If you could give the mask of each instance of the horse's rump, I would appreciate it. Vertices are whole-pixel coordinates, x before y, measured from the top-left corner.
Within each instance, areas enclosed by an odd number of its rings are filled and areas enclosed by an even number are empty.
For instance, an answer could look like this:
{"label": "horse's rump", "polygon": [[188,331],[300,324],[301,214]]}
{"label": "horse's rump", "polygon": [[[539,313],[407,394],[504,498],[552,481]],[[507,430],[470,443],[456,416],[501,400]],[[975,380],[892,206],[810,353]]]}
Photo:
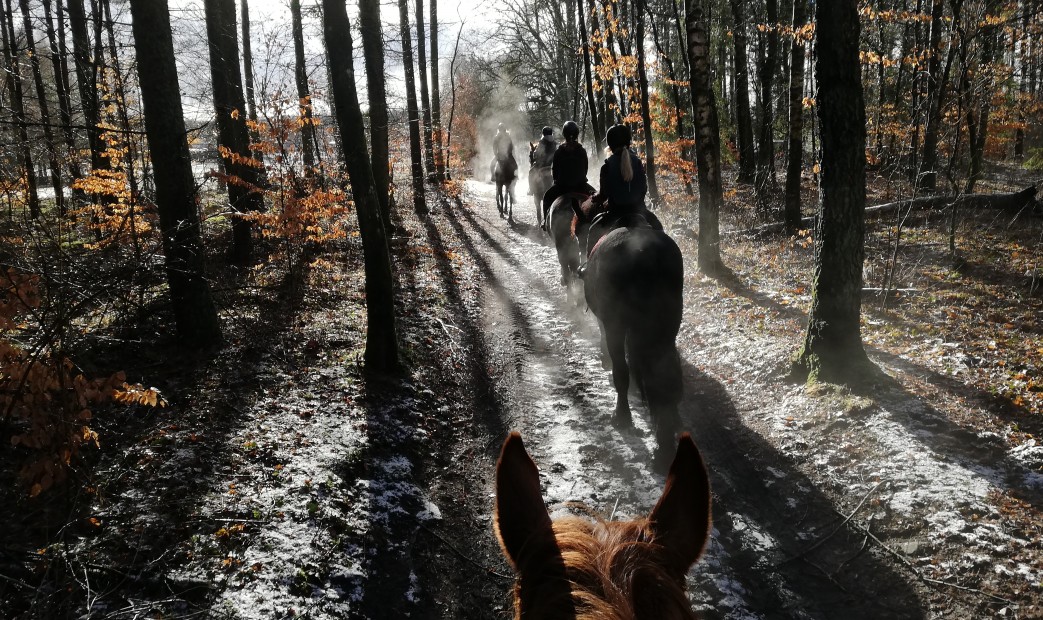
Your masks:
{"label": "horse's rump", "polygon": [[513,182],[518,178],[517,173],[519,166],[513,154],[509,154],[504,158],[497,158],[494,172],[494,176],[498,182],[506,184]]}

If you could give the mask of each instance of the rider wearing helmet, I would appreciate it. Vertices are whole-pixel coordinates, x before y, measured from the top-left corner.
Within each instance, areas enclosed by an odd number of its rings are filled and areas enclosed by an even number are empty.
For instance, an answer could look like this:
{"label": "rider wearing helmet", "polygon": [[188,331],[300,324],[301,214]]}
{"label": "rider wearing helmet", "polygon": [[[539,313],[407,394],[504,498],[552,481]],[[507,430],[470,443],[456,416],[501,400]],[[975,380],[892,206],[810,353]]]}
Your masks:
{"label": "rider wearing helmet", "polygon": [[513,156],[513,143],[504,123],[498,123],[497,132],[493,140],[493,158],[490,164],[490,174],[491,182],[495,182],[495,169],[498,161],[504,161]]}
{"label": "rider wearing helmet", "polygon": [[545,221],[551,204],[559,197],[570,192],[579,192],[591,195],[595,193],[594,188],[588,184],[586,176],[588,164],[587,154],[579,139],[580,130],[578,124],[570,120],[564,124],[562,131],[565,141],[555,152],[552,167],[554,184],[544,196],[543,207]]}
{"label": "rider wearing helmet", "polygon": [[[593,202],[598,205],[607,204],[607,213],[596,219],[595,225],[600,224],[604,232],[617,226],[628,226],[636,224],[643,220],[653,227],[662,230],[662,226],[658,219],[647,209],[644,201],[647,190],[647,179],[644,167],[640,159],[630,148],[632,137],[631,130],[625,125],[614,125],[607,133],[607,141],[611,154],[604,162],[600,171],[600,190],[593,198]],[[600,236],[592,229],[591,239]]]}
{"label": "rider wearing helmet", "polygon": [[535,193],[537,179],[541,171],[545,173],[549,171],[553,162],[553,158],[558,146],[557,142],[553,138],[553,128],[546,126],[542,130],[542,137],[530,153],[529,194]]}

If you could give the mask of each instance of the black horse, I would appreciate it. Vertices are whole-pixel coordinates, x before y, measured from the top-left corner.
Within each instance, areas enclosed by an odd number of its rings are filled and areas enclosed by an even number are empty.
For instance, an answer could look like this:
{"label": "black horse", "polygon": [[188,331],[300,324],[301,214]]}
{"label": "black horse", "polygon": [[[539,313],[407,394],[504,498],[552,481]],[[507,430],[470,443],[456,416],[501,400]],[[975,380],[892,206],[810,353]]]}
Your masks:
{"label": "black horse", "polygon": [[496,203],[501,218],[506,217],[509,221],[513,221],[513,206],[515,202],[514,187],[518,177],[517,172],[519,166],[512,152],[505,157],[497,159],[493,172],[493,177],[496,188]]}
{"label": "black horse", "polygon": [[656,467],[668,465],[675,434],[679,428],[678,406],[683,395],[680,360],[675,343],[682,316],[683,265],[681,253],[676,243],[664,232],[646,224],[637,225],[615,228],[598,240],[591,250],[583,275],[586,302],[597,318],[601,333],[603,361],[611,367],[617,398],[613,421],[618,426],[627,427],[633,424],[627,395],[632,374],[648,406],[657,441],[654,459]]}

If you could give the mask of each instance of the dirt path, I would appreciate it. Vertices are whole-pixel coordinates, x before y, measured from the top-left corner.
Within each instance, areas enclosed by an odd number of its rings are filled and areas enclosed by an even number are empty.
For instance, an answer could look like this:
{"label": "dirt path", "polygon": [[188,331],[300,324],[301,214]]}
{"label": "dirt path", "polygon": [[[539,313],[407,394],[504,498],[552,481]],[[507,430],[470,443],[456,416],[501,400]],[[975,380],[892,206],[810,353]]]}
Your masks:
{"label": "dirt path", "polygon": [[[545,480],[545,496],[553,511],[565,511],[565,502],[582,502],[600,514],[627,517],[645,514],[657,498],[664,480],[649,468],[652,440],[645,411],[635,416],[637,432],[618,432],[607,422],[614,398],[607,372],[601,369],[597,348],[597,328],[592,316],[576,309],[558,283],[558,269],[552,248],[532,225],[527,207],[512,226],[498,217],[484,184],[472,184],[464,205],[440,214],[482,279],[481,324],[506,428],[521,430]],[[895,562],[872,548],[865,536],[843,526],[832,501],[773,445],[747,426],[739,410],[757,408],[756,395],[738,402],[718,380],[700,368],[702,360],[684,352],[686,391],[681,417],[701,447],[712,472],[715,495],[715,530],[707,554],[690,575],[690,590],[695,608],[708,618],[923,618],[926,605],[919,600],[923,594]]]}
{"label": "dirt path", "polygon": [[[647,412],[635,406],[635,431],[619,432],[608,423],[615,395],[599,360],[596,322],[565,295],[553,249],[531,222],[533,208],[524,202],[513,225],[497,216],[490,185],[471,182],[460,203],[439,205],[424,219],[404,214],[395,244],[402,354],[408,373],[396,380],[365,380],[359,364],[363,336],[361,272],[330,264],[315,273],[325,280],[286,304],[287,314],[262,302],[235,317],[235,336],[218,359],[199,359],[173,370],[162,385],[171,407],[113,417],[101,434],[124,442],[101,452],[91,475],[97,487],[71,512],[24,513],[2,542],[0,600],[18,618],[216,617],[234,619],[307,618],[509,618],[512,577],[492,534],[492,473],[499,447],[509,429],[520,429],[543,477],[545,497],[553,512],[566,513],[574,501],[615,519],[645,515],[659,496],[664,478],[652,472]],[[753,291],[740,283],[704,280],[694,269],[695,248],[682,223],[665,219],[686,257],[685,320],[678,338],[686,385],[680,416],[705,455],[714,489],[714,531],[706,555],[688,575],[693,608],[709,619],[1040,618],[1037,600],[1043,578],[1043,474],[1029,466],[1036,444],[1013,447],[1002,436],[963,425],[945,413],[977,406],[914,360],[870,350],[873,358],[891,377],[874,394],[810,393],[779,374],[803,327],[803,315],[775,290]],[[356,243],[344,265],[361,264]],[[929,382],[932,398],[911,388]]]}

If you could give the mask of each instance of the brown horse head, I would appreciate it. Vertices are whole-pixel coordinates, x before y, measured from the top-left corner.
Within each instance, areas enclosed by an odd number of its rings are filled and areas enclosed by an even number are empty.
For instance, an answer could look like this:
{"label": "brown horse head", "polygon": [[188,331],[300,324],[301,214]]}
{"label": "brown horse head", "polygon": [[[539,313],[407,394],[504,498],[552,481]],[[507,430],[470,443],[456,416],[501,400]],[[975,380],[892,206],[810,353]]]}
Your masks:
{"label": "brown horse head", "polygon": [[567,517],[552,522],[542,497],[537,468],[525,450],[520,434],[515,431],[505,440],[497,466],[495,528],[502,547],[518,576],[514,593],[516,619],[533,620],[566,619],[633,620],[666,620],[695,618],[685,593],[685,575],[701,554],[709,537],[711,518],[711,499],[707,472],[695,444],[687,433],[682,435],[662,496],[647,518],[622,522]]}

